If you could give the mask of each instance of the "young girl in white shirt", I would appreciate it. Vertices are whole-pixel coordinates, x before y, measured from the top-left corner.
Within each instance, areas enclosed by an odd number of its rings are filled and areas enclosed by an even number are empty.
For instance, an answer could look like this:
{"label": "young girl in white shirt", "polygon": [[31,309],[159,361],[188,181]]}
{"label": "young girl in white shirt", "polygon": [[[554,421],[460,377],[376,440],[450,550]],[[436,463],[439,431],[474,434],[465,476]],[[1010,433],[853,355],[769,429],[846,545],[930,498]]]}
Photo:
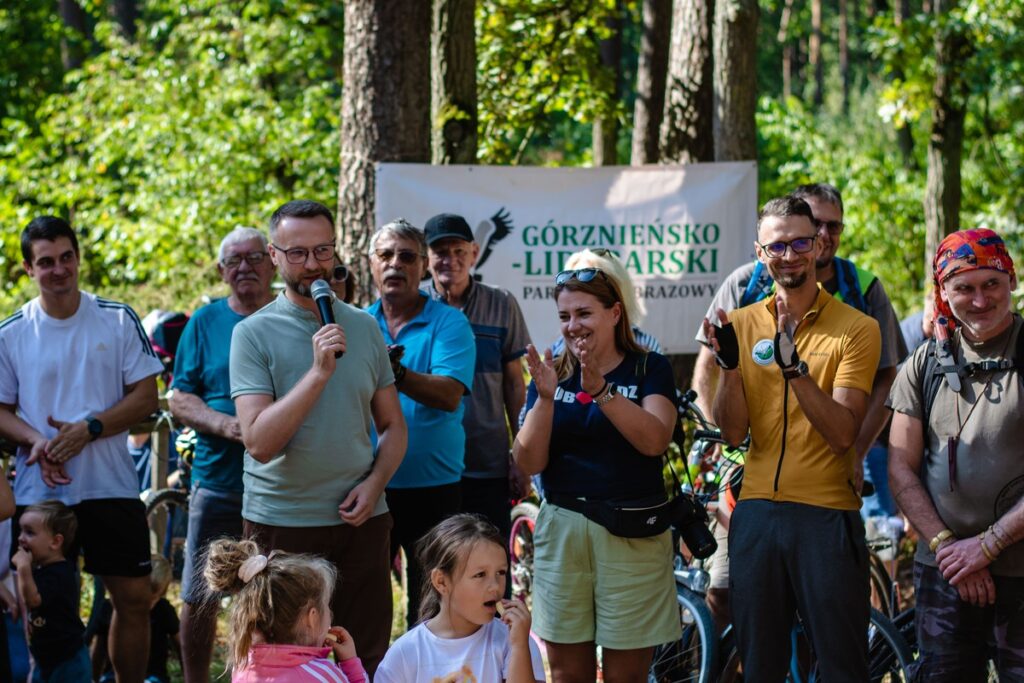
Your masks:
{"label": "young girl in white shirt", "polygon": [[386,654],[374,677],[375,683],[502,683],[534,683],[546,680],[539,650],[530,636],[531,616],[522,601],[503,599],[508,570],[508,557],[505,543],[494,526],[479,516],[460,513],[435,526],[418,544],[417,555],[425,574],[420,608],[421,623],[398,639]]}

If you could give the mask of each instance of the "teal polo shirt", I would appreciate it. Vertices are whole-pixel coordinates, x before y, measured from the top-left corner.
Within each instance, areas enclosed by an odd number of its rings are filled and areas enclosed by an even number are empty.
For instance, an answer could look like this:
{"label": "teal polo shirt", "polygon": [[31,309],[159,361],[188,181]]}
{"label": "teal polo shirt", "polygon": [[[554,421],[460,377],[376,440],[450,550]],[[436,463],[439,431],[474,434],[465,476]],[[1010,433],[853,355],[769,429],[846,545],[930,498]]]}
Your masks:
{"label": "teal polo shirt", "polygon": [[[451,377],[463,385],[466,395],[472,386],[476,359],[476,343],[469,321],[459,310],[433,300],[423,291],[419,293],[425,300],[422,311],[399,331],[397,338],[390,336],[379,299],[367,310],[376,320],[387,344],[402,344],[405,348],[402,363],[407,369],[421,373]],[[462,423],[465,409],[465,398],[453,413],[425,406],[399,391],[401,406],[408,430],[408,445],[405,458],[387,487],[397,489],[430,487],[460,482],[464,468],[465,434]]]}

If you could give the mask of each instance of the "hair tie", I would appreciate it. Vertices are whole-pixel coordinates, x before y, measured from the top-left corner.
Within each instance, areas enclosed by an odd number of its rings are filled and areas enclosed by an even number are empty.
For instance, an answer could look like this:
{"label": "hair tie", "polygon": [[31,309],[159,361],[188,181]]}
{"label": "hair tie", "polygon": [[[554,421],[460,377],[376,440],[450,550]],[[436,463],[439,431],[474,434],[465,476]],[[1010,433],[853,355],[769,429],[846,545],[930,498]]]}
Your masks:
{"label": "hair tie", "polygon": [[268,563],[268,558],[264,555],[259,555],[251,556],[242,563],[238,571],[238,576],[246,585],[259,573],[267,567]]}

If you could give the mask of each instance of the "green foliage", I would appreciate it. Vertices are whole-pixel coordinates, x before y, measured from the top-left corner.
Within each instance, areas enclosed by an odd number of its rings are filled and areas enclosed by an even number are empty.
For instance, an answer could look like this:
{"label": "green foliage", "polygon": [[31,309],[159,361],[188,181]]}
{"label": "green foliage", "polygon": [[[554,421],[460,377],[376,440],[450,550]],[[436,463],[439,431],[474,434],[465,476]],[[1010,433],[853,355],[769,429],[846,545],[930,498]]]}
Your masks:
{"label": "green foliage", "polygon": [[[556,165],[572,165],[590,162],[589,125],[610,113],[626,121],[626,106],[610,97],[614,87],[612,71],[601,66],[598,50],[599,41],[610,36],[608,21],[616,14],[616,0],[480,0],[477,5],[479,127],[480,131],[479,156],[481,163],[502,164],[537,163]],[[634,21],[638,6],[637,0],[622,4]],[[544,143],[556,140],[567,144],[553,148]]]}
{"label": "green foliage", "polygon": [[60,55],[60,39],[64,32],[56,12],[56,3],[44,3],[37,0],[6,0],[0,8],[0,68],[0,118],[32,122],[41,99],[60,88],[63,72]]}
{"label": "green foliage", "polygon": [[[38,111],[39,136],[24,125],[14,127],[10,140],[0,151],[0,184],[13,190],[0,199],[0,221],[20,229],[33,214],[50,213],[69,216],[81,232],[84,262],[82,287],[111,294],[123,291],[140,308],[175,302],[188,306],[216,283],[215,250],[221,236],[237,225],[263,225],[272,210],[286,198],[309,196],[333,205],[337,190],[340,79],[335,45],[342,30],[340,12],[303,0],[222,3],[206,0],[185,7],[168,2],[168,11],[144,27],[134,45],[124,42],[109,23],[100,23],[95,34],[102,50],[67,81],[68,92],[50,96]],[[17,230],[5,230],[5,247],[0,266],[5,275],[0,307],[8,310],[31,291],[10,257]]]}

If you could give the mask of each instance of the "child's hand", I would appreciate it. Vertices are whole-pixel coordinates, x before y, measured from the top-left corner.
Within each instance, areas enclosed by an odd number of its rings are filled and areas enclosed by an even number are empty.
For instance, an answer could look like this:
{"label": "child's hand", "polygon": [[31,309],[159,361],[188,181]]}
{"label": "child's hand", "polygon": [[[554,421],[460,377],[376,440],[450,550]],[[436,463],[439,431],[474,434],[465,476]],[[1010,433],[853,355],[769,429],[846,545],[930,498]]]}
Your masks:
{"label": "child's hand", "polygon": [[356,647],[353,640],[349,632],[341,626],[332,626],[329,630],[327,637],[325,641],[325,646],[331,647],[337,661],[343,661],[357,657]]}
{"label": "child's hand", "polygon": [[23,548],[19,548],[11,560],[11,564],[16,570],[20,569],[22,565],[29,567],[32,567],[32,558],[30,553]]}
{"label": "child's hand", "polygon": [[510,629],[510,641],[513,646],[528,646],[529,635],[531,623],[531,615],[523,602],[519,600],[504,600],[500,600],[502,622],[508,625]]}

